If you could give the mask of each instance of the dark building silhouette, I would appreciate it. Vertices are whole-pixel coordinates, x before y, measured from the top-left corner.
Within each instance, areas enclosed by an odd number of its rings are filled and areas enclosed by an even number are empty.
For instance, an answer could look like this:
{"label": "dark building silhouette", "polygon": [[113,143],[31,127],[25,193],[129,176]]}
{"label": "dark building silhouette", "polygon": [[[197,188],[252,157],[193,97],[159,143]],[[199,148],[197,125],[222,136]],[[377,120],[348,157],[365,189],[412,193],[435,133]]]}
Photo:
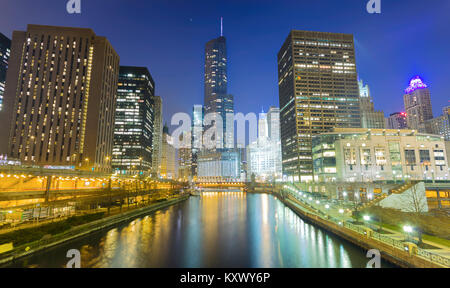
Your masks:
{"label": "dark building silhouette", "polygon": [[0,111],[2,111],[2,106],[3,98],[5,90],[6,82],[6,75],[8,67],[8,63],[10,56],[10,54],[11,40],[1,33],[0,34]]}

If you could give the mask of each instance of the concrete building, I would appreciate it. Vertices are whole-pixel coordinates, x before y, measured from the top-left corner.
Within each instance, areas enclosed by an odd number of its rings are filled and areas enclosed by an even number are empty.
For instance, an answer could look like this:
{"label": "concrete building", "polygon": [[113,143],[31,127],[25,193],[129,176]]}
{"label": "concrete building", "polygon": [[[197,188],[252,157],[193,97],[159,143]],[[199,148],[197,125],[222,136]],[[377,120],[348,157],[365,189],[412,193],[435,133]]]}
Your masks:
{"label": "concrete building", "polygon": [[11,40],[7,37],[1,33],[0,34],[0,113],[2,110],[2,106],[3,98],[5,90],[6,82],[6,77],[10,55]]}
{"label": "concrete building", "polygon": [[169,130],[167,126],[164,126],[163,130],[162,145],[162,151],[161,166],[160,177],[164,179],[177,179],[176,162],[176,150],[174,146],[174,142],[171,135],[169,134]]}
{"label": "concrete building", "polygon": [[280,105],[280,116],[283,168],[283,173],[290,181],[311,181],[313,177],[312,136],[329,131],[336,127],[352,127],[357,128],[361,126],[358,83],[353,35],[349,34],[299,31],[290,31],[290,33],[278,54],[279,95]]}
{"label": "concrete building", "polygon": [[389,129],[406,129],[408,128],[407,121],[407,116],[405,112],[398,112],[391,114],[386,120],[386,128]]}
{"label": "concrete building", "polygon": [[152,97],[154,105],[154,121],[152,149],[152,175],[159,178],[161,169],[162,150],[163,132],[163,107],[162,98],[158,96]]}
{"label": "concrete building", "polygon": [[2,131],[10,131],[2,139],[2,149],[6,148],[10,157],[15,158],[26,164],[35,165],[66,166],[99,171],[110,171],[114,131],[114,123],[119,67],[119,57],[106,38],[98,36],[90,29],[32,25],[28,25],[27,31],[14,31],[3,107],[6,113],[2,113],[0,121]]}
{"label": "concrete building", "polygon": [[445,142],[442,137],[436,135],[422,134],[412,130],[354,129],[335,129],[335,131],[316,136],[313,140],[313,150],[315,177],[315,181],[362,182],[388,180],[449,180]]}
{"label": "concrete building", "polygon": [[433,116],[431,100],[431,95],[427,85],[423,81],[419,76],[415,76],[410,82],[409,87],[405,91],[404,99],[405,109],[407,117],[408,128],[418,130],[421,123],[423,123],[429,120],[433,119]]}
{"label": "concrete building", "polygon": [[120,66],[118,86],[114,136],[114,143],[112,157],[112,168],[117,171],[123,174],[142,174],[149,175],[152,167],[152,149],[154,130],[154,103],[155,83],[148,69],[144,67],[138,67]]}
{"label": "concrete building", "polygon": [[382,129],[386,128],[385,117],[383,111],[376,111],[374,105],[373,100],[371,96],[370,89],[368,85],[364,85],[363,80],[360,80],[359,83],[360,99],[361,121],[361,127],[371,129]]}

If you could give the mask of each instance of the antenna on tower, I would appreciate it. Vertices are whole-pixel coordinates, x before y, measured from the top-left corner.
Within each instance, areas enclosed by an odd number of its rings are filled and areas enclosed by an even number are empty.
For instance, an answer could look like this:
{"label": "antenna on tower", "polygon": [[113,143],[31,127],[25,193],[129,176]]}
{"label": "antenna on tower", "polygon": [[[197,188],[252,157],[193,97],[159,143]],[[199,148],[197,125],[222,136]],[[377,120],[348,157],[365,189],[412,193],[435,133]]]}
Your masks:
{"label": "antenna on tower", "polygon": [[223,37],[223,17],[221,17],[221,35],[219,36]]}

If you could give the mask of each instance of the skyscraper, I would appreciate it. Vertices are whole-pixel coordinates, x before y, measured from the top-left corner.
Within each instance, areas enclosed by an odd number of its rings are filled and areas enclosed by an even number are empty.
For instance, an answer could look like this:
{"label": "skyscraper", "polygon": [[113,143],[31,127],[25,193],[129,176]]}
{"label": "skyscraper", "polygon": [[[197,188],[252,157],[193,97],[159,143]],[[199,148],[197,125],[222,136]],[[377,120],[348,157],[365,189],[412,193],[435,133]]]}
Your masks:
{"label": "skyscraper", "polygon": [[[280,134],[280,109],[277,107],[270,107],[270,108],[267,114],[268,129],[268,134],[272,141],[280,142],[281,141]],[[281,155],[280,158],[281,160]]]}
{"label": "skyscraper", "polygon": [[161,166],[162,150],[163,128],[163,107],[162,98],[158,96],[153,97],[154,109],[154,126],[152,146],[153,146],[152,157],[152,175],[159,178]]}
{"label": "skyscraper", "polygon": [[[223,134],[216,137],[216,147],[221,148],[225,147],[227,143],[232,146],[235,143],[231,143],[234,138],[234,123],[227,123],[227,119],[226,115],[230,113],[234,115],[234,101],[233,96],[228,94],[227,89],[228,82],[227,71],[227,54],[226,39],[222,34],[221,36],[208,42],[205,47],[205,79],[204,96],[205,116],[212,113],[217,113],[216,115],[222,117],[223,130]],[[211,127],[205,127],[206,130]],[[230,149],[234,147],[226,147]]]}
{"label": "skyscraper", "polygon": [[154,106],[155,83],[148,69],[144,67],[137,67],[121,66],[120,68],[118,85],[117,102],[115,117],[114,142],[112,164],[113,169],[132,174],[149,173],[152,167],[152,149],[154,130],[154,119],[155,115]]}
{"label": "skyscraper", "polygon": [[192,169],[191,175],[196,176],[198,175],[198,155],[202,148],[203,138],[203,124],[204,110],[202,105],[194,105],[193,109],[192,126],[192,161],[191,165]]}
{"label": "skyscraper", "polygon": [[364,85],[363,80],[360,80],[359,83],[360,98],[361,120],[361,127],[371,129],[384,129],[386,126],[384,112],[382,111],[375,111],[373,100],[371,96],[370,89],[368,85]]}
{"label": "skyscraper", "polygon": [[162,150],[161,167],[160,176],[165,179],[176,179],[176,149],[175,149],[172,136],[169,134],[169,130],[166,124],[163,128],[162,146]]}
{"label": "skyscraper", "polygon": [[407,115],[407,119],[408,127],[415,130],[419,129],[419,125],[425,121],[433,119],[433,114],[432,110],[431,97],[428,87],[419,76],[417,76],[411,79],[409,86],[405,91],[404,100],[405,108]]}
{"label": "skyscraper", "polygon": [[[179,178],[185,181],[191,180],[192,172],[192,149],[190,145],[186,145],[181,147],[178,149],[178,178]],[[182,141],[185,141],[185,139],[192,140],[191,131],[187,131],[189,132],[184,132],[182,135]]]}
{"label": "skyscraper", "polygon": [[106,38],[98,36],[90,29],[32,25],[28,25],[27,31],[14,31],[13,36],[10,61],[7,76],[7,85],[4,100],[4,109],[9,113],[0,121],[3,131],[10,131],[8,155],[25,163],[41,165],[73,166],[98,171],[109,171],[111,166],[111,155],[113,146],[114,122],[119,66],[119,57]]}
{"label": "skyscraper", "polygon": [[407,129],[408,125],[407,124],[407,116],[405,112],[398,112],[391,114],[387,120],[387,124],[386,122],[387,129]]}
{"label": "skyscraper", "polygon": [[3,98],[5,90],[6,82],[6,75],[8,67],[8,63],[10,55],[11,40],[1,33],[0,34],[0,111],[2,111],[2,106]]}
{"label": "skyscraper", "polygon": [[283,172],[290,180],[299,181],[311,181],[313,177],[312,137],[317,134],[332,130],[335,127],[360,127],[361,121],[359,102],[359,94],[353,35],[347,34],[300,31],[294,31],[290,33],[278,54],[279,90],[282,150],[283,154]]}

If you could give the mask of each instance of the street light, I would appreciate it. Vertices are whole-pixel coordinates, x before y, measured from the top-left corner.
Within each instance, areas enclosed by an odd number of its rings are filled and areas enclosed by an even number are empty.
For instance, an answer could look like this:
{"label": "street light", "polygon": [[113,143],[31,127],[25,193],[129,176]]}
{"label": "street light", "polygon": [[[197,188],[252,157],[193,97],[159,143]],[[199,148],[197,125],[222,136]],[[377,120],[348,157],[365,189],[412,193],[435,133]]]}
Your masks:
{"label": "street light", "polygon": [[413,227],[412,227],[408,225],[407,225],[403,227],[404,232],[408,233],[412,233],[413,231]]}
{"label": "street light", "polygon": [[410,234],[414,231],[413,227],[408,225],[405,225],[403,228],[403,229],[406,234],[406,241],[410,240],[409,239]]}
{"label": "street light", "polygon": [[364,221],[368,221],[367,222],[371,220],[371,217],[366,215],[364,216],[363,217]]}

